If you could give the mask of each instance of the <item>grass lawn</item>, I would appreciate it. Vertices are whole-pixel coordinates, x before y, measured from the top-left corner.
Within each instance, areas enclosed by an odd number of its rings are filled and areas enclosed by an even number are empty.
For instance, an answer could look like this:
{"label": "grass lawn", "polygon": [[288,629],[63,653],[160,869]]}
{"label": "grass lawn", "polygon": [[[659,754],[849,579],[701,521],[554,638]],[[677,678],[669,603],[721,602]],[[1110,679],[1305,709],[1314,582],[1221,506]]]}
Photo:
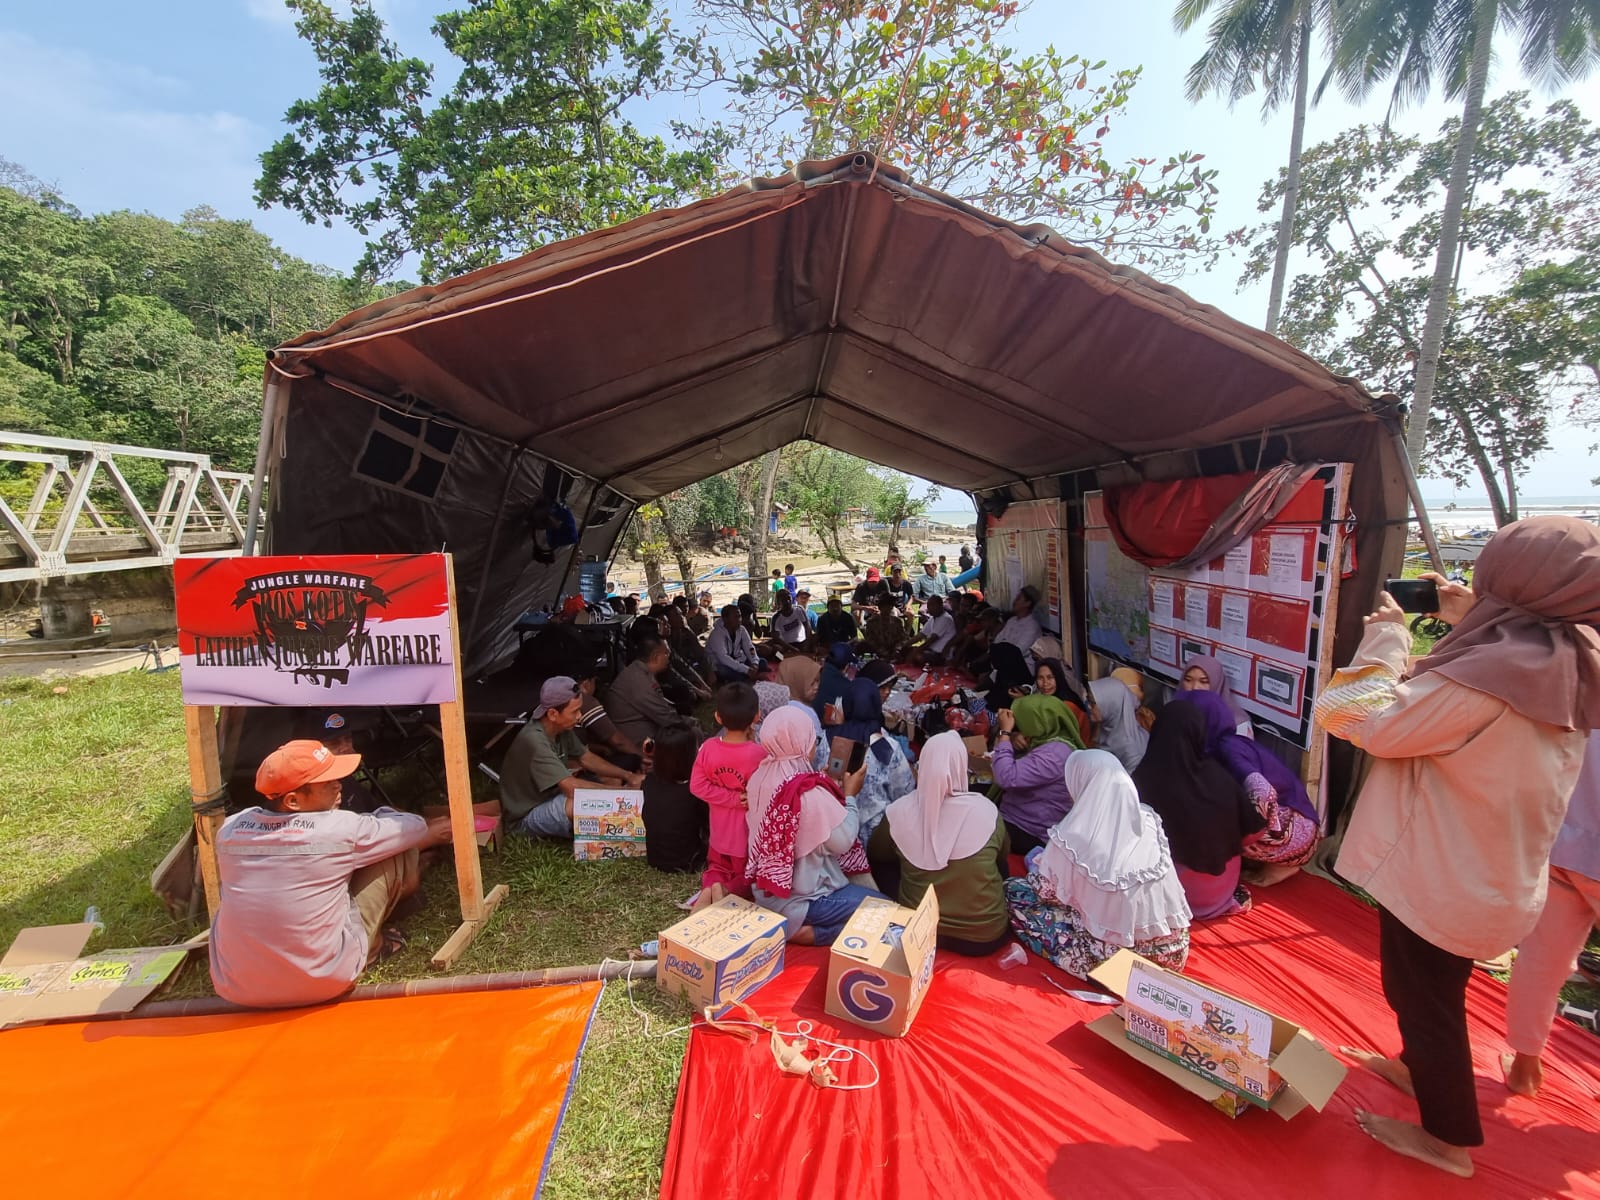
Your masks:
{"label": "grass lawn", "polygon": [[[161,675],[134,673],[46,685],[27,679],[0,681],[0,932],[0,948],[26,926],[80,921],[91,903],[107,927],[88,949],[173,942],[193,932],[169,917],[149,888],[149,874],[188,824],[188,778],[178,678],[175,672]],[[681,915],[671,906],[694,890],[693,877],[657,874],[640,862],[576,864],[563,846],[517,839],[483,860],[486,887],[505,881],[512,893],[457,966],[458,974],[573,965],[621,957]],[[563,1125],[544,1193],[553,1200],[580,1198],[626,1199],[655,1197],[685,1039],[645,1037],[622,983],[608,985],[584,1054],[578,1085]],[[452,871],[444,866],[426,876],[424,912],[406,925],[411,944],[363,982],[432,976],[427,960],[460,921]],[[687,1010],[646,983],[634,985],[634,999],[651,1017],[652,1034],[685,1023]],[[195,957],[169,989],[172,996],[211,994],[203,958]]]}

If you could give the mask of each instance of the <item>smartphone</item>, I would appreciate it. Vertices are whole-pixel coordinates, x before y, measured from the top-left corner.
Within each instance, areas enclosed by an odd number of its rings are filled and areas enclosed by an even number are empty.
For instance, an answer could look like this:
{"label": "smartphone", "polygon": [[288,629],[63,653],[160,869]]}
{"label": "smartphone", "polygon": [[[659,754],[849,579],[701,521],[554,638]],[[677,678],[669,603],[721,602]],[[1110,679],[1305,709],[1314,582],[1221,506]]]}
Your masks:
{"label": "smartphone", "polygon": [[830,752],[825,772],[835,779],[842,782],[845,777],[858,771],[864,763],[866,744],[836,735],[831,741]]}
{"label": "smartphone", "polygon": [[1439,612],[1440,600],[1436,583],[1432,580],[1416,579],[1392,579],[1386,581],[1385,588],[1404,612],[1418,614]]}

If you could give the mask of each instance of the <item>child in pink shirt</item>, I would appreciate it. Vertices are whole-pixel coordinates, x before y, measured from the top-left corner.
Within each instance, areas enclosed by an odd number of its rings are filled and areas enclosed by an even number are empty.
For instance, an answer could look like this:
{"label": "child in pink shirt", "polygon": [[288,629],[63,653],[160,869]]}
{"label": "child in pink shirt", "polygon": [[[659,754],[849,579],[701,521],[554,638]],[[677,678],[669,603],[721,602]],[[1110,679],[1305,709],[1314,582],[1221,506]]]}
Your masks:
{"label": "child in pink shirt", "polygon": [[763,748],[752,736],[751,729],[758,711],[758,697],[749,683],[735,682],[723,685],[716,694],[716,717],[723,734],[701,744],[690,778],[691,791],[709,806],[710,822],[707,866],[702,879],[703,890],[719,883],[728,892],[749,898],[752,890],[744,874],[748,850],[747,802],[746,791],[751,774],[766,756]]}

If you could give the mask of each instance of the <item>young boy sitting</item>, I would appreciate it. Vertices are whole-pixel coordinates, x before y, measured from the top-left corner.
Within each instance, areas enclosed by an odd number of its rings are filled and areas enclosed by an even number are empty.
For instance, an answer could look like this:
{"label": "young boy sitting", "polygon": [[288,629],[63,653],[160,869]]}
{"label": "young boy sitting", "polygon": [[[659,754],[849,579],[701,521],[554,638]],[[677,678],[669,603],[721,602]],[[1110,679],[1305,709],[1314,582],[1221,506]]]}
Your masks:
{"label": "young boy sitting", "polygon": [[690,779],[691,792],[709,805],[710,820],[706,870],[702,878],[703,890],[720,883],[725,890],[748,898],[751,894],[745,870],[749,841],[746,791],[750,777],[766,753],[750,732],[759,708],[757,693],[749,683],[734,682],[723,685],[716,695],[716,719],[722,727],[721,737],[709,739],[700,746]]}
{"label": "young boy sitting", "polygon": [[217,836],[220,905],[212,926],[209,951],[212,980],[218,994],[233,1003],[264,1008],[309,1005],[329,1001],[347,992],[381,948],[398,949],[404,940],[383,926],[397,905],[419,886],[419,848],[450,842],[449,818],[432,821],[384,807],[369,815],[340,811],[341,783],[361,762],[358,754],[336,755],[318,741],[296,740],[279,747],[260,764],[255,783],[267,806],[248,808],[226,819]]}

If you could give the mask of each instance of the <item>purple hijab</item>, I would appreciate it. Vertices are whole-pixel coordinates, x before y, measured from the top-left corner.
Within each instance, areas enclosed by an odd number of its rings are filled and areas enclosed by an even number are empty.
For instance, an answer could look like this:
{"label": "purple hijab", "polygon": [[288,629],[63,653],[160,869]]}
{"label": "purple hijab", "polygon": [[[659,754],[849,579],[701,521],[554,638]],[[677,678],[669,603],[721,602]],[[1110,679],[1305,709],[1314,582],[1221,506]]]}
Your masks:
{"label": "purple hijab", "polygon": [[1248,716],[1236,700],[1225,669],[1219,659],[1212,656],[1197,655],[1188,659],[1184,667],[1184,675],[1190,669],[1198,667],[1206,676],[1212,693],[1221,697],[1233,715],[1235,727],[1248,720]]}
{"label": "purple hijab", "polygon": [[1178,691],[1169,703],[1183,703],[1199,707],[1206,720],[1206,753],[1220,762],[1241,785],[1252,774],[1261,774],[1275,790],[1279,802],[1319,825],[1320,821],[1301,780],[1285,763],[1269,750],[1238,734],[1234,713],[1226,698],[1215,691]]}

